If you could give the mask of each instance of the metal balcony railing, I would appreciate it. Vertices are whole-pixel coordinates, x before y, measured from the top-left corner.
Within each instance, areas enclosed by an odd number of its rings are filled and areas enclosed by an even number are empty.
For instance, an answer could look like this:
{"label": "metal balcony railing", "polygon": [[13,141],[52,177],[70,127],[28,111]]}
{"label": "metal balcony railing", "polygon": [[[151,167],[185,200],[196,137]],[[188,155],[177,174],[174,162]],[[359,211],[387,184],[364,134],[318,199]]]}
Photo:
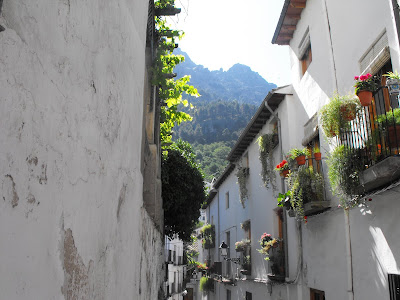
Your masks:
{"label": "metal balcony railing", "polygon": [[[367,168],[383,160],[388,157],[396,155],[400,153],[400,111],[398,97],[389,95],[386,87],[380,87],[374,94],[374,99],[371,105],[363,108],[362,113],[357,116],[350,124],[350,128],[342,130],[338,140],[339,144],[347,146],[352,149],[356,149],[362,162],[366,169]],[[396,123],[396,116],[398,121]]]}

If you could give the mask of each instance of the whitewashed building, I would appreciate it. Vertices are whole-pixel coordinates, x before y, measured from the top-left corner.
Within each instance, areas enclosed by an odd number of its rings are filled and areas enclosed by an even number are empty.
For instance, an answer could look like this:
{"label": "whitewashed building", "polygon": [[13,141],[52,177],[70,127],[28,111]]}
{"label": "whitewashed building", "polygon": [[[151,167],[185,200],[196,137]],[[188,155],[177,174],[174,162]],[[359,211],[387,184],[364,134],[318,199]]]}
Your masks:
{"label": "whitewashed building", "polygon": [[157,105],[148,72],[154,52],[154,11],[148,0],[122,1],[57,1],[1,0],[0,5],[0,191],[0,299],[158,299],[163,297],[162,284],[165,265],[163,254],[163,217],[160,190],[160,161]]}
{"label": "whitewashed building", "polygon": [[175,300],[182,300],[182,294],[184,291],[184,280],[186,276],[186,271],[187,269],[185,263],[184,243],[179,238],[175,238],[171,240],[167,237],[165,237],[165,255],[167,267],[167,279],[166,283],[167,285],[166,292],[167,290],[168,299]]}
{"label": "whitewashed building", "polygon": [[[351,139],[365,131],[371,132],[376,117],[399,107],[398,97],[390,96],[383,84],[374,94],[374,104],[363,109],[365,123],[352,123],[353,133],[345,132],[338,138],[328,140],[324,135],[317,113],[336,92],[342,95],[354,92],[354,76],[367,73],[379,76],[389,71],[400,70],[399,41],[399,14],[397,1],[286,0],[272,43],[289,46],[293,85],[276,89],[268,95],[230,153],[228,159],[231,163],[220,178],[216,182],[208,200],[207,220],[216,227],[216,247],[205,252],[211,261],[222,264],[222,272],[214,276],[215,282],[214,290],[203,294],[204,299],[352,299],[399,299],[400,224],[397,217],[400,182],[399,146],[388,145],[384,135],[378,151],[372,152],[362,143],[356,144]],[[277,191],[265,188],[260,176],[259,148],[256,142],[258,136],[278,131],[279,140],[273,151],[274,162],[278,164],[286,152],[293,148],[320,146],[323,158],[321,162],[312,164],[324,178],[325,185],[323,201],[311,200],[304,204],[304,212],[308,219],[297,222],[285,209],[282,215],[277,207],[277,193],[286,191],[288,186],[285,180],[276,177]],[[329,188],[327,158],[335,145],[345,143],[354,149],[364,151],[366,157],[371,158],[365,163],[366,169],[360,173],[360,184],[364,196],[356,206],[344,210],[337,196],[332,194]],[[271,268],[273,262],[263,260],[264,256],[258,252],[260,237],[264,232],[283,239],[284,261],[284,279],[276,276]],[[232,258],[239,258],[243,264],[243,254],[234,250],[235,242],[250,238],[251,268],[251,272],[240,272],[241,267],[233,262]],[[237,174],[239,165],[248,169],[246,184],[248,197],[243,206],[239,201],[240,196]],[[218,247],[224,241],[229,247],[227,261],[222,257]],[[247,230],[241,229],[244,222]]]}

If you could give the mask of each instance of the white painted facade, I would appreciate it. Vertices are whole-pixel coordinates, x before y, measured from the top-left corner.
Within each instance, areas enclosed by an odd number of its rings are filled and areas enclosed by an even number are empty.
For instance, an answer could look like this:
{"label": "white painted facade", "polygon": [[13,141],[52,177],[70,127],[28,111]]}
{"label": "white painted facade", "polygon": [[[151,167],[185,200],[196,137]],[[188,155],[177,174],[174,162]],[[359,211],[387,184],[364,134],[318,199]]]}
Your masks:
{"label": "white painted facade", "polygon": [[183,284],[186,274],[186,267],[184,264],[184,245],[181,239],[175,238],[170,240],[165,236],[165,256],[167,264],[167,277],[168,281],[166,283],[168,286],[168,294],[171,296],[167,299],[174,300],[182,300]]}
{"label": "white painted facade", "polygon": [[[390,299],[389,292],[388,274],[400,274],[399,260],[400,226],[397,215],[400,188],[395,186],[387,190],[381,190],[363,205],[346,211],[338,207],[339,200],[327,190],[327,198],[330,202],[331,210],[309,217],[307,223],[297,223],[294,218],[285,217],[287,253],[286,283],[277,285],[268,280],[269,265],[257,251],[260,247],[258,241],[262,233],[266,232],[276,236],[278,232],[275,212],[276,206],[276,194],[270,189],[264,188],[260,178],[261,167],[258,157],[257,137],[272,130],[268,121],[241,155],[248,156],[250,173],[247,183],[249,198],[244,209],[239,202],[239,193],[235,169],[217,182],[216,193],[212,196],[207,208],[207,219],[216,225],[216,248],[205,254],[213,261],[223,261],[217,248],[226,237],[226,232],[230,232],[230,257],[237,257],[233,243],[241,240],[245,233],[239,226],[244,220],[251,219],[251,249],[252,269],[251,276],[236,275],[235,263],[223,262],[223,277],[236,279],[234,286],[217,282],[215,292],[208,292],[206,299],[246,299],[246,292],[252,293],[252,299],[273,299],[280,300],[311,299],[311,289],[324,292],[325,299]],[[342,94],[354,93],[354,76],[362,74],[360,63],[364,55],[385,31],[387,38],[393,70],[400,70],[399,41],[392,1],[307,0],[290,42],[290,57],[292,69],[293,89],[279,105],[276,111],[281,121],[282,138],[274,153],[275,162],[279,163],[281,159],[280,145],[284,153],[294,147],[302,147],[305,123],[315,115],[336,91]],[[299,56],[299,46],[307,30],[310,36],[312,52],[312,62],[303,76]],[[319,130],[322,156],[326,159],[331,147]],[[327,167],[324,162],[323,171],[328,188]],[[230,207],[226,207],[225,195],[229,191]],[[282,191],[282,181],[277,177],[278,191]],[[227,275],[227,264],[231,264],[231,273]],[[231,298],[227,297],[227,289],[231,294]]]}
{"label": "white painted facade", "polygon": [[147,98],[145,57],[148,0],[122,1],[55,1],[3,0],[1,10],[0,25],[6,29],[0,32],[0,172],[0,299],[158,299],[163,279],[163,235],[143,205],[143,154],[145,102]]}

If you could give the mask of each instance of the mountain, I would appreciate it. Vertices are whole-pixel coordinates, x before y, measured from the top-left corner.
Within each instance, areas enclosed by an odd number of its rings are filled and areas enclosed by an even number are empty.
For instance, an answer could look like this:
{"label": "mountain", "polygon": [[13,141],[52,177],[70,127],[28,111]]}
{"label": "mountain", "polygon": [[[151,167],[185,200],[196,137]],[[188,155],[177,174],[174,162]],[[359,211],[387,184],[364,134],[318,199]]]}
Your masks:
{"label": "mountain", "polygon": [[175,70],[179,78],[185,75],[190,75],[191,79],[190,83],[197,88],[201,97],[191,102],[207,102],[215,100],[224,100],[231,101],[236,100],[240,103],[245,103],[259,105],[269,91],[277,87],[275,84],[268,82],[256,72],[252,71],[250,67],[240,64],[235,64],[227,71],[219,70],[211,71],[203,66],[195,64],[187,54],[178,48],[174,50],[174,54],[179,54],[185,56],[185,61],[177,66]]}
{"label": "mountain", "polygon": [[257,109],[270,90],[276,87],[274,83],[269,83],[249,67],[241,64],[236,64],[227,71],[220,70],[216,71],[211,71],[201,65],[195,64],[188,55],[178,48],[173,53],[185,55],[185,61],[177,66],[174,70],[179,78],[185,75],[191,75],[190,84],[197,88],[202,97],[188,99],[196,107],[192,110],[186,110],[193,118],[193,122],[185,122],[174,129],[173,139],[180,138],[192,144],[195,153],[208,181],[211,181],[213,177],[218,177],[227,165],[226,158],[230,150]]}

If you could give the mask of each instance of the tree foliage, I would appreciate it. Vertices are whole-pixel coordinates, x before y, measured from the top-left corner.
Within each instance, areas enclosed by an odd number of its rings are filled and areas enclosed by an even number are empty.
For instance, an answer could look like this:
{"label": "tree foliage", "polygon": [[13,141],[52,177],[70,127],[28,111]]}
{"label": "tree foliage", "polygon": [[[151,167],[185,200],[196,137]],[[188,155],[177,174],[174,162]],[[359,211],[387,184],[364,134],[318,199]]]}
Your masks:
{"label": "tree foliage", "polygon": [[[172,130],[175,125],[178,125],[182,122],[192,120],[191,116],[187,113],[182,111],[182,107],[190,106],[187,100],[182,99],[183,92],[194,97],[199,95],[196,89],[192,86],[188,84],[191,76],[185,76],[176,80],[169,75],[173,74],[175,66],[184,61],[184,56],[171,54],[175,48],[176,39],[181,39],[184,32],[177,30],[171,30],[165,19],[156,16],[155,21],[157,30],[162,37],[159,42],[156,59],[153,66],[153,77],[152,84],[158,87],[158,93],[160,99],[164,105],[161,108],[160,136],[163,143],[171,142]],[[164,8],[169,5],[174,6],[174,0],[159,0],[155,2],[155,8]],[[169,34],[162,35],[167,32]]]}
{"label": "tree foliage", "polygon": [[184,241],[190,241],[191,234],[196,227],[197,221],[200,215],[200,209],[202,204],[205,200],[205,191],[202,171],[195,160],[195,156],[190,145],[182,140],[179,140],[164,149],[162,160],[162,192],[164,213],[165,229],[165,234],[171,238],[175,233]]}

